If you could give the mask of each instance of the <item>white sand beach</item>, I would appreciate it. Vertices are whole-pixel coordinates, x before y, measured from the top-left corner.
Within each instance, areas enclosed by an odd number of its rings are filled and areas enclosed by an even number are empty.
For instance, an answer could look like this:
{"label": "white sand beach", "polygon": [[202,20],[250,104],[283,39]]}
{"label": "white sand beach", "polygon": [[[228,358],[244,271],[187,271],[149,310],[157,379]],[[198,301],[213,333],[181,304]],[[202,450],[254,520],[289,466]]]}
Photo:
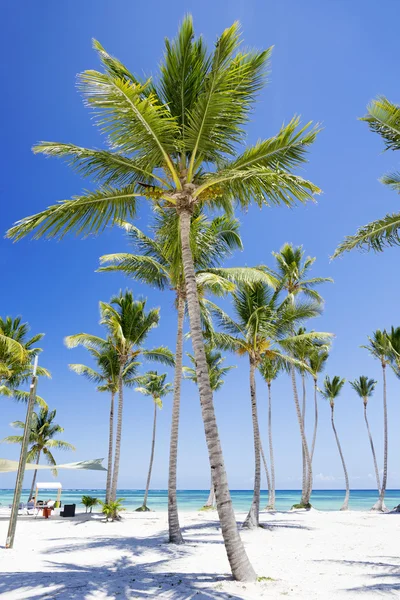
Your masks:
{"label": "white sand beach", "polygon": [[[159,598],[171,600],[249,599],[290,597],[298,600],[400,597],[399,514],[376,514],[365,512],[312,512],[290,512],[262,513],[261,521],[266,528],[253,532],[242,532],[249,556],[259,576],[267,579],[254,584],[243,584],[232,581],[216,514],[194,512],[180,514],[186,545],[178,547],[167,544],[167,513],[124,513],[122,522],[104,523],[100,514],[87,515],[80,513],[73,519],[23,517],[19,519],[14,550],[4,550],[8,522],[4,513],[0,518],[0,597],[9,600],[34,599],[38,600],[63,599],[93,600]],[[238,513],[238,520],[245,516]]]}

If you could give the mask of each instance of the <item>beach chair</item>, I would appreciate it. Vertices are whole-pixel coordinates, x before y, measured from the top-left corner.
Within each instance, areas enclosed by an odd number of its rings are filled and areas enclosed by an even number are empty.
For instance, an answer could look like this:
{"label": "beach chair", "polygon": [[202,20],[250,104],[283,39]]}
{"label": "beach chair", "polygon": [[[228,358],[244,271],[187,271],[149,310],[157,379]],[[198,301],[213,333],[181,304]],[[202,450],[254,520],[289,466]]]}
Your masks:
{"label": "beach chair", "polygon": [[75,517],[75,514],[76,504],[72,504],[70,505],[64,505],[64,510],[60,512],[60,516],[63,517]]}

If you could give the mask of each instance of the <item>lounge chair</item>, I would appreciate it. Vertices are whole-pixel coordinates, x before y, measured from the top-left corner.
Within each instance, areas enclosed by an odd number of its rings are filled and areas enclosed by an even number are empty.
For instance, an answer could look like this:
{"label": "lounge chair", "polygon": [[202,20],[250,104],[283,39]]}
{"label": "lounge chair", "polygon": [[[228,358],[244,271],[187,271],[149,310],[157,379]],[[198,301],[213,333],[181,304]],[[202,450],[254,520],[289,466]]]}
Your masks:
{"label": "lounge chair", "polygon": [[75,517],[75,514],[76,504],[72,504],[70,505],[64,505],[64,510],[60,512],[60,516],[63,517]]}

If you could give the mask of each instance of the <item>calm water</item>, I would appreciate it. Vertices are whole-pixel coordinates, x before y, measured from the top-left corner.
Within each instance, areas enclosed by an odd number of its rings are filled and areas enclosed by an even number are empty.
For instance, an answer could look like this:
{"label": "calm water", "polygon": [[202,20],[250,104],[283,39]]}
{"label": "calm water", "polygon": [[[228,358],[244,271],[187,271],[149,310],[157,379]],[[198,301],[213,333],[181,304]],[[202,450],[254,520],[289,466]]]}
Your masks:
{"label": "calm water", "polygon": [[[312,503],[315,508],[321,510],[340,510],[344,497],[344,490],[320,490],[313,492]],[[197,510],[206,502],[208,495],[208,490],[179,490],[178,495],[179,510],[190,511]],[[350,510],[369,510],[377,499],[377,492],[373,490],[353,490],[350,496]],[[84,509],[80,503],[82,495],[90,495],[104,500],[104,489],[65,489],[62,493],[62,503],[77,503],[77,508]],[[300,496],[300,491],[292,491],[278,490],[276,494],[276,510],[288,510],[295,503],[299,502]],[[142,505],[143,495],[143,490],[123,490],[118,491],[118,497],[124,498],[124,505],[129,511]],[[167,490],[150,490],[148,505],[152,510],[167,511]],[[245,490],[233,490],[231,493],[234,506],[237,511],[247,511],[251,503],[252,492]],[[386,495],[386,504],[389,510],[400,503],[400,490],[387,490]],[[7,506],[12,502],[13,490],[0,490],[0,506]],[[46,500],[54,496],[54,491],[41,493],[40,498]],[[265,506],[267,499],[267,492],[262,491],[261,506]],[[29,490],[23,490],[22,501],[27,502]]]}

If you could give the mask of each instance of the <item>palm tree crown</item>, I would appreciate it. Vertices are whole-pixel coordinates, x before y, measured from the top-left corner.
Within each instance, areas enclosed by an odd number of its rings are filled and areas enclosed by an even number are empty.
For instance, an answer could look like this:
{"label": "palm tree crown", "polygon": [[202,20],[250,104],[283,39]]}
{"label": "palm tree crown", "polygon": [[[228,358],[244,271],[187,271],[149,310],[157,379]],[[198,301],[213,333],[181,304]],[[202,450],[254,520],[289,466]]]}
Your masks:
{"label": "palm tree crown", "polygon": [[[56,462],[52,452],[56,449],[61,450],[75,450],[75,447],[70,443],[54,438],[58,434],[63,432],[64,428],[54,422],[56,415],[56,410],[49,411],[48,407],[40,409],[39,413],[33,413],[32,417],[31,432],[29,438],[30,448],[27,457],[27,462],[31,462],[37,459],[39,455],[42,451],[48,464],[55,466]],[[21,443],[23,438],[22,434],[21,436],[8,436],[2,441],[8,443]],[[15,428],[24,429],[26,424],[20,421],[16,421],[10,424]],[[54,469],[52,474],[57,475],[57,469]]]}
{"label": "palm tree crown", "polygon": [[[358,230],[353,236],[349,236],[339,245],[334,254],[334,258],[355,248],[359,249],[372,250],[379,252],[383,251],[385,247],[400,245],[400,212],[388,214],[382,219],[372,222]],[[367,122],[371,131],[380,134],[387,150],[400,150],[400,105],[394,104],[384,97],[379,97],[370,103],[367,115],[362,120]],[[380,181],[400,194],[400,172],[393,172],[383,176]]]}
{"label": "palm tree crown", "polygon": [[[233,366],[228,366],[224,367],[223,364],[225,360],[220,352],[211,345],[213,344],[208,344],[205,346],[206,356],[211,387],[213,391],[218,391],[224,383],[224,378],[228,372],[237,367]],[[183,369],[185,374],[185,378],[197,383],[196,362],[194,357],[192,354],[186,353],[194,367],[183,366]]]}
{"label": "palm tree crown", "polygon": [[299,127],[300,121],[296,116],[272,138],[263,140],[237,155],[237,148],[245,139],[245,128],[255,97],[265,83],[265,74],[272,48],[264,51],[240,50],[240,28],[237,22],[224,31],[217,41],[214,52],[209,54],[202,38],[194,39],[193,18],[186,16],[174,41],[167,40],[164,58],[157,81],[150,79],[141,80],[119,61],[106,52],[98,41],[93,43],[105,71],[88,70],[79,76],[79,87],[86,105],[93,109],[100,129],[106,136],[110,150],[92,150],[67,143],[41,142],[34,148],[34,152],[63,158],[83,176],[91,177],[99,186],[97,190],[61,202],[33,216],[23,219],[8,232],[9,237],[20,239],[32,231],[36,236],[61,237],[72,229],[80,233],[99,232],[107,225],[136,216],[136,197],[147,197],[156,205],[174,207],[179,210],[185,202],[186,192],[190,193],[189,209],[200,204],[226,208],[233,199],[245,207],[253,200],[258,204],[282,204],[290,206],[296,201],[305,202],[321,191],[317,186],[293,173],[294,169],[305,162],[307,149],[314,142],[318,129],[309,126]]}
{"label": "palm tree crown", "polygon": [[340,378],[339,376],[334,376],[331,380],[329,376],[326,376],[324,382],[324,388],[321,392],[322,396],[329,401],[332,408],[334,405],[335,399],[339,396],[342,389],[345,383],[345,379]]}
{"label": "palm tree crown", "polygon": [[359,378],[349,382],[352,387],[359,396],[359,397],[363,399],[365,405],[367,403],[369,398],[373,395],[377,382],[374,380],[365,376],[360,376]]}
{"label": "palm tree crown", "polygon": [[135,383],[140,385],[134,390],[144,395],[152,397],[156,405],[160,408],[162,408],[162,398],[172,392],[172,384],[165,382],[167,375],[163,374],[159,375],[156,371],[148,371],[147,373],[141,376],[137,376],[135,379]]}

